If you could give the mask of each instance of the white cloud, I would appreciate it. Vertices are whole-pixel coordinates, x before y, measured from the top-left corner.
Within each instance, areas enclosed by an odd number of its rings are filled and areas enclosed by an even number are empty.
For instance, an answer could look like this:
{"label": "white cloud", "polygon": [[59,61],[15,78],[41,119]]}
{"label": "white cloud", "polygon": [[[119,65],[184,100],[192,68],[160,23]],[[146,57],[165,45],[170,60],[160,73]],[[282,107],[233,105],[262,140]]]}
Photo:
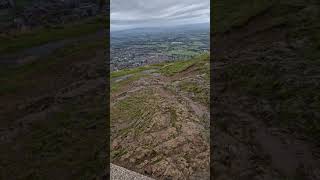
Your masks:
{"label": "white cloud", "polygon": [[166,26],[183,24],[188,23],[188,24],[197,23],[209,22],[210,16],[210,0],[111,0],[111,6],[110,10],[111,16],[111,30],[115,30],[131,28],[138,27],[150,27],[166,25]]}

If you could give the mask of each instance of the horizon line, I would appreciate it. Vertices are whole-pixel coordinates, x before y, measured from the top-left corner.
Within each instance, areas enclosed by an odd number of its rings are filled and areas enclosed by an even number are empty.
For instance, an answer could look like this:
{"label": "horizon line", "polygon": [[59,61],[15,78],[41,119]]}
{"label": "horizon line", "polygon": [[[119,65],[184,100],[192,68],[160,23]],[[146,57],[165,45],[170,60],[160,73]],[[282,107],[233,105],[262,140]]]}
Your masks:
{"label": "horizon line", "polygon": [[142,29],[146,28],[144,29],[157,28],[166,28],[175,27],[192,25],[199,24],[209,24],[210,26],[210,21],[206,22],[194,23],[182,24],[176,25],[160,26],[148,26],[134,27],[130,27],[122,29],[114,30],[113,31],[111,27],[112,27],[110,24],[110,32],[124,31],[128,30],[137,29]]}

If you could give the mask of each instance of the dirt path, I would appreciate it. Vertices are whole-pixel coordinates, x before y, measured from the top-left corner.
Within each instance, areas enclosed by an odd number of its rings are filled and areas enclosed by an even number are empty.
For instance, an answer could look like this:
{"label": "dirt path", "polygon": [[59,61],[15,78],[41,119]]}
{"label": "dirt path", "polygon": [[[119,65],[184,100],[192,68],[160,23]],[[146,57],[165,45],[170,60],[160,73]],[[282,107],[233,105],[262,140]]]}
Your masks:
{"label": "dirt path", "polygon": [[[164,179],[168,178],[183,179],[209,179],[209,123],[209,111],[207,106],[195,101],[185,93],[167,88],[176,81],[181,81],[182,76],[185,78],[194,76],[190,71],[194,68],[189,68],[180,75],[169,77],[159,74],[149,74],[150,76],[141,78],[126,85],[118,92],[112,95],[111,108],[117,107],[117,104],[138,95],[142,96],[144,92],[152,91],[146,103],[150,103],[143,112],[143,114],[133,119],[122,119],[120,123],[113,122],[112,130],[114,134],[117,133],[112,140],[112,152],[127,152],[126,154],[115,158],[112,162],[116,164],[152,177],[156,179]],[[121,135],[121,129],[126,129],[126,135]],[[136,104],[139,108],[144,108],[145,105]],[[118,112],[117,114],[122,113],[126,114],[126,112]]]}
{"label": "dirt path", "polygon": [[[154,71],[150,71],[150,73],[151,77],[143,78],[139,80],[138,79],[138,83],[131,83],[127,85],[123,86],[123,87],[120,92],[115,93],[111,96],[113,100],[111,103],[113,103],[119,100],[123,100],[131,94],[143,89],[149,88],[153,88],[157,90],[157,92],[159,92],[161,96],[166,97],[173,100],[178,101],[175,97],[179,97],[186,101],[188,105],[194,112],[196,114],[200,117],[204,116],[205,115],[209,115],[209,111],[207,107],[206,107],[200,103],[194,101],[189,97],[182,93],[175,92],[167,90],[167,86],[173,83],[178,80],[180,80],[184,78],[191,77],[196,69],[193,65],[183,71],[174,75],[175,76],[165,76],[157,73],[155,77],[152,73]],[[130,77],[130,75],[126,75],[125,74],[124,79],[121,77],[115,79],[123,80],[127,78],[125,77]]]}

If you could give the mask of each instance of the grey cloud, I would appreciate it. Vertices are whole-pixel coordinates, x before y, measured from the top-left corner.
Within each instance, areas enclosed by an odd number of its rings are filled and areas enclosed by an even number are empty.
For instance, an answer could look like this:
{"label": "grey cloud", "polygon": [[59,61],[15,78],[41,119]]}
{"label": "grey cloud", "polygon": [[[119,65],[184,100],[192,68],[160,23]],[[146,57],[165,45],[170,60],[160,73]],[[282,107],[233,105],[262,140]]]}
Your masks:
{"label": "grey cloud", "polygon": [[111,30],[123,29],[127,28],[140,27],[164,25],[169,25],[189,23],[196,23],[209,22],[210,12],[210,0],[111,0],[111,6],[110,10],[111,16]]}

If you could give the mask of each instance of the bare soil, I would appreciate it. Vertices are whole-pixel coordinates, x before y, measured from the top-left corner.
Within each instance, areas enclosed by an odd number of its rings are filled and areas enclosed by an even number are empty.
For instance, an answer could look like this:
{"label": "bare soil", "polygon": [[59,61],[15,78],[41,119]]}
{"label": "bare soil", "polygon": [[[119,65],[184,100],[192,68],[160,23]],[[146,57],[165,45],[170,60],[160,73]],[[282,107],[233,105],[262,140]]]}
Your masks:
{"label": "bare soil", "polygon": [[[172,76],[166,76],[150,71],[150,76],[141,78],[126,85],[119,91],[112,94],[111,113],[111,141],[112,163],[119,165],[157,179],[209,179],[210,175],[209,168],[209,156],[210,152],[209,143],[209,111],[208,106],[196,101],[180,90],[169,88],[173,83],[179,83],[183,79],[196,79],[196,75],[199,73],[193,66]],[[124,109],[118,104],[128,102],[135,97],[141,100],[141,104],[129,104],[138,107],[132,110],[130,106]],[[137,113],[141,109],[141,115],[135,116],[118,115],[123,114]],[[204,87],[210,84],[203,84]]]}

